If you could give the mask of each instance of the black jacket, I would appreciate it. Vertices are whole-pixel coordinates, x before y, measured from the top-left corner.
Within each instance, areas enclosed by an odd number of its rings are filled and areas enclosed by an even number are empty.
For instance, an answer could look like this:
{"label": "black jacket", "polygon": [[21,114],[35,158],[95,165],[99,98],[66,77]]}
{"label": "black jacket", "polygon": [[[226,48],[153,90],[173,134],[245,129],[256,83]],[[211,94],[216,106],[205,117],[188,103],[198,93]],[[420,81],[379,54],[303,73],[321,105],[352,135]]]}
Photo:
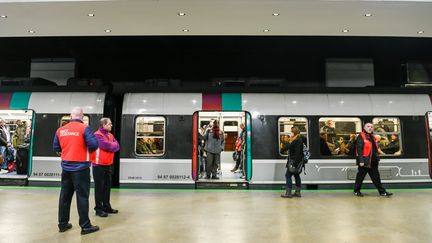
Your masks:
{"label": "black jacket", "polygon": [[1,127],[0,129],[0,146],[7,146],[7,136],[5,132]]}
{"label": "black jacket", "polygon": [[299,135],[299,137],[290,143],[284,144],[286,145],[282,148],[281,153],[283,153],[287,150],[289,150],[288,159],[287,163],[288,165],[288,161],[291,160],[294,162],[293,165],[296,166],[303,160],[303,140]]}

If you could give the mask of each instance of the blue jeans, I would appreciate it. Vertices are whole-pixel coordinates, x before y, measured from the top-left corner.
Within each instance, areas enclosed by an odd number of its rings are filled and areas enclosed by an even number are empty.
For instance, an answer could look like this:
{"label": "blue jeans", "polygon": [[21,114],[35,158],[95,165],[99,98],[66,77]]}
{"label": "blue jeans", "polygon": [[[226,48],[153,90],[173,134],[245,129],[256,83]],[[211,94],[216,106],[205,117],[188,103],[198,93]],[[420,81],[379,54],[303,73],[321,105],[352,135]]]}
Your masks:
{"label": "blue jeans", "polygon": [[296,187],[300,189],[301,187],[301,179],[299,174],[296,174],[289,172],[288,168],[286,171],[285,177],[286,175],[286,189],[292,189],[293,184],[292,183],[292,177],[294,174],[295,180]]}
{"label": "blue jeans", "polygon": [[3,164],[2,164],[0,169],[7,169],[7,163],[5,154],[6,150],[6,146],[0,146],[0,153],[3,157]]}

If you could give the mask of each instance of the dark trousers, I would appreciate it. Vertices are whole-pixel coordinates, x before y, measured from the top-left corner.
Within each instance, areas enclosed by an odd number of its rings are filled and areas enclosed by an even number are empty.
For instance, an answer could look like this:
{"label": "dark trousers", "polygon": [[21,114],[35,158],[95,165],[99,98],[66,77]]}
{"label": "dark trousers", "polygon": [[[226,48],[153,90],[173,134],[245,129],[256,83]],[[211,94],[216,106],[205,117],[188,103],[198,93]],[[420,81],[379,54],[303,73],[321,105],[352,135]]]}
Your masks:
{"label": "dark trousers", "polygon": [[215,153],[207,152],[207,161],[206,172],[208,177],[213,176],[217,176],[217,170],[220,165],[220,153],[216,154]]}
{"label": "dark trousers", "polygon": [[295,183],[297,188],[300,189],[301,187],[301,179],[299,174],[289,172],[288,168],[286,171],[285,177],[286,175],[286,189],[292,189],[293,186],[292,181],[292,176],[296,177],[295,178]]}
{"label": "dark trousers", "polygon": [[378,166],[376,162],[372,164],[371,168],[366,167],[364,166],[360,167],[359,165],[358,170],[358,172],[356,176],[355,186],[354,188],[354,192],[359,192],[361,189],[362,184],[366,174],[370,174],[369,175],[373,183],[378,190],[380,194],[385,192],[386,191],[383,187],[381,183],[380,175],[378,170]]}
{"label": "dark trousers", "polygon": [[110,196],[112,176],[112,171],[111,166],[106,166],[101,165],[93,167],[93,174],[95,193],[95,210],[98,214],[103,211],[109,211],[112,209],[110,203]]}
{"label": "dark trousers", "polygon": [[59,221],[59,227],[65,227],[69,221],[70,217],[70,208],[72,199],[74,192],[76,192],[77,204],[78,211],[79,217],[79,225],[83,228],[89,227],[91,225],[90,220],[88,216],[89,206],[90,177],[90,168],[85,169],[80,171],[67,171],[63,170],[61,178],[61,189],[59,201],[59,211],[58,215]]}

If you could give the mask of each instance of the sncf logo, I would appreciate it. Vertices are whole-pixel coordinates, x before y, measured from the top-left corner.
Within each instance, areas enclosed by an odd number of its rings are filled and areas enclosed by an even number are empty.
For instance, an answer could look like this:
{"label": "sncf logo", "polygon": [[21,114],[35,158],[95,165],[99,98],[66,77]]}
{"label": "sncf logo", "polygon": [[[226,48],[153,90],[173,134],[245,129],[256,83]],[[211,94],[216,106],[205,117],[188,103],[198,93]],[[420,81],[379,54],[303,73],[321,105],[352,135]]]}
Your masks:
{"label": "sncf logo", "polygon": [[60,130],[60,137],[67,136],[79,136],[79,132],[69,132],[69,129],[64,129],[66,130]]}

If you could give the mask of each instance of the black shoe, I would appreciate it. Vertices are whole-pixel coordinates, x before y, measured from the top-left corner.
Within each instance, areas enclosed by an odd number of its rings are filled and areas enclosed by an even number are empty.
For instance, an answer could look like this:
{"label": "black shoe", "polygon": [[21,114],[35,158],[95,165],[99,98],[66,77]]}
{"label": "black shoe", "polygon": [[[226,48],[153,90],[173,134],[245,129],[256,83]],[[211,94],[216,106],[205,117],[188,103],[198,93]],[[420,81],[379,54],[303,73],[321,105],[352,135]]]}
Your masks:
{"label": "black shoe", "polygon": [[358,197],[363,197],[364,196],[359,190],[358,192],[354,192],[353,194]]}
{"label": "black shoe", "polygon": [[109,214],[103,211],[100,212],[96,212],[96,216],[103,217],[107,217],[108,215]]}
{"label": "black shoe", "polygon": [[216,176],[212,176],[211,179],[218,179],[220,178]]}
{"label": "black shoe", "polygon": [[393,195],[393,193],[388,192],[387,192],[380,193],[380,196],[387,197],[389,197]]}
{"label": "black shoe", "polygon": [[115,209],[111,209],[113,208],[106,210],[103,211],[109,214],[117,214],[119,211]]}
{"label": "black shoe", "polygon": [[99,230],[100,228],[97,226],[95,226],[91,225],[91,226],[84,228],[82,228],[81,233],[81,235],[83,235],[95,232]]}
{"label": "black shoe", "polygon": [[59,232],[64,232],[72,228],[72,224],[70,223],[65,224],[67,225],[60,227],[59,225]]}

